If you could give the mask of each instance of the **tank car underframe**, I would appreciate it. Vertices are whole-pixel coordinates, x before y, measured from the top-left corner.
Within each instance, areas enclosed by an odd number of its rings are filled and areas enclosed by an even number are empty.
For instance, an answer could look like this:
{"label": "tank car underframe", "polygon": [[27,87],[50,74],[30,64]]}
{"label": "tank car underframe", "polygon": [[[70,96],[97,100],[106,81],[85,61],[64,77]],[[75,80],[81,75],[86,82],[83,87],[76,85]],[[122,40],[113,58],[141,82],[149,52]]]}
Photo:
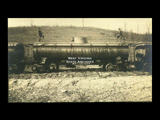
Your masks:
{"label": "tank car underframe", "polygon": [[[41,59],[37,60],[33,66],[32,65],[32,70],[38,72],[51,72],[58,71],[59,69],[59,65],[71,65],[69,64],[67,64],[66,61],[67,60],[59,59],[54,60],[46,57],[42,57]],[[103,65],[103,69],[106,71],[121,70],[127,71],[126,70],[126,68],[128,61],[126,63],[126,60],[122,59],[119,55],[118,57],[110,59],[108,59],[98,60],[94,59],[92,60],[96,62],[89,64],[80,64],[83,65]],[[76,64],[70,64],[73,66],[74,65],[78,65]]]}
{"label": "tank car underframe", "polygon": [[31,67],[33,71],[40,72],[47,72],[58,71],[59,69],[59,62],[57,61],[52,61],[49,59],[46,58],[48,57],[42,57],[41,60],[37,60],[32,66],[33,67]]}

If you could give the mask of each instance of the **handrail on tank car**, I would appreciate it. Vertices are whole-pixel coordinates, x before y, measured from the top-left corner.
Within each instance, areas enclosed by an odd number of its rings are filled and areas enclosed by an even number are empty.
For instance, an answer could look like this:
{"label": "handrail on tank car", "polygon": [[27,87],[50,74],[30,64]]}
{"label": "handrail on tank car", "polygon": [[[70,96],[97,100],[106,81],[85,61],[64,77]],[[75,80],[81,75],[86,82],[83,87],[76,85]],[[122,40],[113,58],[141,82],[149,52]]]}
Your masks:
{"label": "handrail on tank car", "polygon": [[84,43],[86,44],[80,43],[60,43],[50,42],[47,42],[43,43],[35,43],[32,45],[37,46],[73,46],[71,47],[76,46],[123,46],[121,45],[125,46],[128,46],[128,44],[119,42],[114,42],[100,43]]}
{"label": "handrail on tank car", "polygon": [[[56,43],[58,44],[52,43],[54,44],[44,44],[46,45],[43,44],[38,46],[65,46],[76,47],[81,46],[88,47],[101,46],[122,46],[122,44],[114,43],[110,44],[106,43],[97,43],[99,44],[95,43],[90,43],[86,44],[78,43],[67,43],[69,44],[63,43]],[[123,44],[123,46],[128,46],[125,44]]]}

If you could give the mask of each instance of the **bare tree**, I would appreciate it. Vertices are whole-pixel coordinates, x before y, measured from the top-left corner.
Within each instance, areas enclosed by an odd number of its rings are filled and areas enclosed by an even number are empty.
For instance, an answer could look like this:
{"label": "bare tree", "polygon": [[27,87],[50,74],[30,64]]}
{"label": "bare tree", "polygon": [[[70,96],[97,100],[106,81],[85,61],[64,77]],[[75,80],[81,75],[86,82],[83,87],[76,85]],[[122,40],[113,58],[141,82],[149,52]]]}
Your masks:
{"label": "bare tree", "polygon": [[138,34],[139,30],[139,26],[137,22],[137,31],[136,38],[139,43],[140,36],[139,38],[139,32]]}
{"label": "bare tree", "polygon": [[150,33],[151,23],[147,22],[149,23],[146,23],[146,32],[144,40],[147,42],[151,41],[151,34]]}
{"label": "bare tree", "polygon": [[124,26],[125,31],[124,36],[127,40],[128,38],[127,25],[125,21]]}
{"label": "bare tree", "polygon": [[133,41],[134,41],[134,39],[133,30],[131,28],[130,33],[130,40]]}
{"label": "bare tree", "polygon": [[33,19],[31,19],[31,26],[33,26]]}
{"label": "bare tree", "polygon": [[84,18],[82,18],[82,25],[84,28]]}
{"label": "bare tree", "polygon": [[150,23],[148,23],[146,24],[147,34],[150,34]]}

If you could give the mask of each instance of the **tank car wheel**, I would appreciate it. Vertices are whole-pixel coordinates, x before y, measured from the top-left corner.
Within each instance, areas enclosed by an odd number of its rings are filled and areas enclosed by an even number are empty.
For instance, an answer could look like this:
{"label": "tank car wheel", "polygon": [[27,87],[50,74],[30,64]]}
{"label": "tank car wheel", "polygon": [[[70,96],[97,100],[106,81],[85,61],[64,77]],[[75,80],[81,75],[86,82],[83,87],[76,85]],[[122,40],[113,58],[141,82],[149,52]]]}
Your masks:
{"label": "tank car wheel", "polygon": [[44,66],[40,65],[37,67],[37,72],[40,73],[46,72],[45,71],[45,70]]}
{"label": "tank car wheel", "polygon": [[35,72],[41,73],[45,72],[45,67],[42,65],[35,64],[31,67],[32,71],[37,71]]}
{"label": "tank car wheel", "polygon": [[32,71],[37,71],[37,65],[39,64],[35,64],[31,67]]}
{"label": "tank car wheel", "polygon": [[50,73],[51,72],[52,72],[56,70],[56,65],[54,64],[49,65],[49,69],[48,67]]}
{"label": "tank car wheel", "polygon": [[108,63],[107,65],[103,65],[103,69],[106,71],[113,71],[114,67],[112,63]]}

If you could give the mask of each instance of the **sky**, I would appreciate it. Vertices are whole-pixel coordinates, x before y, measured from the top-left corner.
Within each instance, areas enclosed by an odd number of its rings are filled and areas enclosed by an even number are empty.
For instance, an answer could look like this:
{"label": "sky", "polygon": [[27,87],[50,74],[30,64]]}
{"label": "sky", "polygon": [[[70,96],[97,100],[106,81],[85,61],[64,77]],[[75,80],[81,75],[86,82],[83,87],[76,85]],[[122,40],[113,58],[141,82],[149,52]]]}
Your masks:
{"label": "sky", "polygon": [[152,18],[8,18],[8,27],[26,26],[31,26],[31,22],[32,20],[32,24],[36,26],[46,26],[44,25],[53,26],[57,25],[60,26],[75,26],[82,27],[84,24],[84,27],[93,27],[105,29],[114,30],[118,30],[118,28],[121,28],[124,32],[125,30],[129,32],[131,31],[135,33],[143,34],[147,32],[149,29],[149,33],[152,33]]}

